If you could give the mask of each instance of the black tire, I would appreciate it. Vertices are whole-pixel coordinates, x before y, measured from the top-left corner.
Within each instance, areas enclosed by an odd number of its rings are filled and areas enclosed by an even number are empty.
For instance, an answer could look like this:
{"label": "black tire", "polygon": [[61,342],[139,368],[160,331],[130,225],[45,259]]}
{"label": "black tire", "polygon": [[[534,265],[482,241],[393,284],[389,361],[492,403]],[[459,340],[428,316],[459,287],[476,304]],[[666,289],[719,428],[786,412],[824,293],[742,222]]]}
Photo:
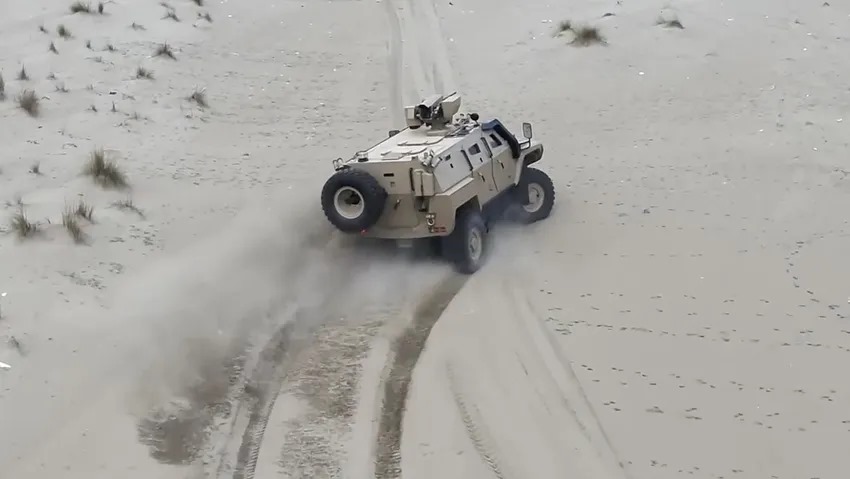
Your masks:
{"label": "black tire", "polygon": [[[487,226],[480,212],[470,209],[460,209],[457,214],[454,231],[443,239],[441,247],[443,256],[454,264],[456,270],[464,274],[471,274],[477,271],[484,263],[489,252],[489,243],[487,235]],[[478,239],[477,254],[470,246],[476,236]]]}
{"label": "black tire", "polygon": [[[333,226],[344,232],[348,233],[364,231],[374,225],[378,220],[383,212],[387,198],[387,193],[373,176],[361,170],[347,168],[337,172],[328,179],[324,185],[321,194],[321,201],[323,212]],[[351,208],[346,212],[343,208]]]}
{"label": "black tire", "polygon": [[[514,195],[515,200],[520,208],[516,208],[518,218],[521,223],[529,224],[547,218],[550,214],[553,208],[555,199],[555,192],[554,185],[550,177],[542,171],[531,167],[525,167],[523,170],[519,181],[515,188]],[[539,201],[530,202],[529,198],[533,192],[539,195]]]}

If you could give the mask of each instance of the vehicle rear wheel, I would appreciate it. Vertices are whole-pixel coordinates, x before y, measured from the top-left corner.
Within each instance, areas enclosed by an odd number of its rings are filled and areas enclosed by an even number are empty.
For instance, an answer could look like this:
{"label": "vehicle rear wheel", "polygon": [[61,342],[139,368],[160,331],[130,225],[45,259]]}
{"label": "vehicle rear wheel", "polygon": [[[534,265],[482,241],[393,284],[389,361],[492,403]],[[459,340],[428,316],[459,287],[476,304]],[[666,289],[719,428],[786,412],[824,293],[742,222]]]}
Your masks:
{"label": "vehicle rear wheel", "polygon": [[515,188],[515,199],[519,203],[518,214],[520,222],[528,224],[547,218],[553,209],[555,197],[554,185],[550,177],[542,171],[531,167],[523,168],[521,177]]}
{"label": "vehicle rear wheel", "polygon": [[343,232],[358,232],[368,229],[376,223],[383,212],[387,197],[387,193],[374,177],[364,171],[355,169],[344,169],[337,172],[326,181],[321,194],[321,202],[323,211],[330,223]]}
{"label": "vehicle rear wheel", "polygon": [[456,270],[464,274],[471,274],[477,271],[485,262],[489,249],[486,224],[480,212],[466,209],[458,212],[454,231],[449,235],[443,238],[442,247],[442,254],[455,265]]}

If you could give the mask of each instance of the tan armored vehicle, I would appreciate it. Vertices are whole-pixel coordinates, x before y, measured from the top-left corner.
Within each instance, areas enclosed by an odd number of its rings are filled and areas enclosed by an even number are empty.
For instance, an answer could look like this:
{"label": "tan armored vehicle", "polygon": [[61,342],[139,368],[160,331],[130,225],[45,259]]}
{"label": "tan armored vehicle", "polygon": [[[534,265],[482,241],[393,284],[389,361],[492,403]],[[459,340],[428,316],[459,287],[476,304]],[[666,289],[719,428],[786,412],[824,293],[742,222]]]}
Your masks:
{"label": "tan armored vehicle", "polygon": [[547,218],[553,207],[555,194],[552,181],[544,172],[528,166],[542,159],[543,145],[532,141],[532,126],[523,122],[522,129],[525,140],[521,142],[497,119],[481,123],[477,114],[458,114],[462,98],[454,93],[446,96],[437,95],[427,98],[417,105],[405,107],[406,129],[389,131],[389,137],[368,149],[360,151],[348,160],[338,159],[333,162],[335,173],[326,181],[321,194],[322,208],[330,223],[343,232],[360,234],[365,237],[397,240],[408,243],[412,240],[428,240],[463,273],[470,274],[480,269],[488,250],[487,234],[493,221],[504,217],[507,210],[524,224]]}

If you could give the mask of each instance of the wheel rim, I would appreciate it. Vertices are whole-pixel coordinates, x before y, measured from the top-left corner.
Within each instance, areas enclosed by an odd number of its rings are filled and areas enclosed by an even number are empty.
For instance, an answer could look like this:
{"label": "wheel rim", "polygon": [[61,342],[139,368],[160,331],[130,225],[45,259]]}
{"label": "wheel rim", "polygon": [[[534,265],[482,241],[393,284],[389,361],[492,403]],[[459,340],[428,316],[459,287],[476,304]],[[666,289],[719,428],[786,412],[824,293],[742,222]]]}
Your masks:
{"label": "wheel rim", "polygon": [[529,184],[527,193],[528,197],[528,203],[523,205],[524,210],[529,213],[535,213],[541,209],[543,205],[545,197],[545,192],[542,186],[535,183]]}
{"label": "wheel rim", "polygon": [[365,202],[361,193],[352,187],[345,186],[337,190],[334,196],[334,206],[339,215],[349,220],[356,219],[362,215],[365,209]]}
{"label": "wheel rim", "polygon": [[476,228],[471,230],[470,233],[468,243],[468,252],[470,260],[473,264],[477,264],[480,260],[483,248],[483,236],[480,230]]}

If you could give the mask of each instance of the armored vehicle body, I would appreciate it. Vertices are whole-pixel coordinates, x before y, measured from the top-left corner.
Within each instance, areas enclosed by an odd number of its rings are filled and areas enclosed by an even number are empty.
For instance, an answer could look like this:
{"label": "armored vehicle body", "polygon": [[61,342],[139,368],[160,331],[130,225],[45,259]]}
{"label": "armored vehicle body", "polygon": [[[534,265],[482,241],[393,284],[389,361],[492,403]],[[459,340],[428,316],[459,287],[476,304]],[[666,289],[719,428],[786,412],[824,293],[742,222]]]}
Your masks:
{"label": "armored vehicle body", "polygon": [[543,157],[543,145],[532,140],[532,127],[528,122],[522,125],[525,140],[521,142],[497,119],[479,123],[479,114],[459,114],[461,97],[455,93],[426,98],[419,105],[405,107],[406,128],[389,132],[386,139],[346,160],[339,158],[333,162],[335,172],[326,182],[321,193],[321,204],[328,221],[341,231],[373,238],[429,241],[463,273],[471,274],[481,267],[488,251],[487,235],[492,222],[509,210],[522,222],[531,223],[548,217],[554,205],[554,186],[548,175],[531,166]]}

